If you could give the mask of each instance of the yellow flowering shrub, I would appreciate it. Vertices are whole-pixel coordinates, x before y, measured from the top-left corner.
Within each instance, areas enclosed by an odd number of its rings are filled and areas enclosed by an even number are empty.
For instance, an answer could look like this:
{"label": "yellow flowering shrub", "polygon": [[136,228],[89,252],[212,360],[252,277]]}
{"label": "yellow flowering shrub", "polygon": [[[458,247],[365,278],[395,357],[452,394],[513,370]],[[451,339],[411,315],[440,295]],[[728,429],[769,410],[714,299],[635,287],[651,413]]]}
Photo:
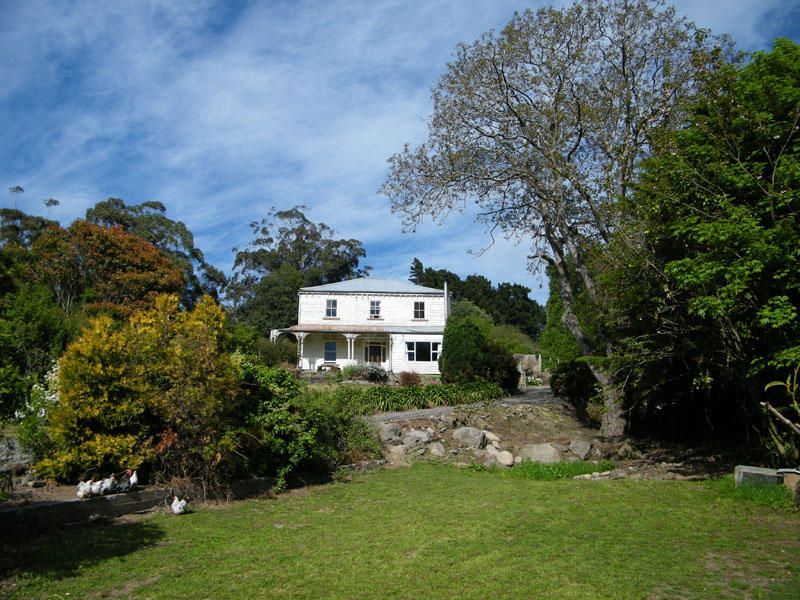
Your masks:
{"label": "yellow flowering shrub", "polygon": [[227,415],[236,408],[236,383],[229,357],[224,351],[225,314],[211,298],[203,298],[192,311],[181,311],[177,295],[156,296],[154,308],[134,313],[127,322],[119,324],[105,315],[92,320],[79,339],[69,346],[60,361],[59,403],[52,411],[48,427],[54,450],[35,467],[42,476],[72,480],[80,476],[115,472],[148,464],[158,476],[213,477],[223,469],[229,469],[236,450]]}

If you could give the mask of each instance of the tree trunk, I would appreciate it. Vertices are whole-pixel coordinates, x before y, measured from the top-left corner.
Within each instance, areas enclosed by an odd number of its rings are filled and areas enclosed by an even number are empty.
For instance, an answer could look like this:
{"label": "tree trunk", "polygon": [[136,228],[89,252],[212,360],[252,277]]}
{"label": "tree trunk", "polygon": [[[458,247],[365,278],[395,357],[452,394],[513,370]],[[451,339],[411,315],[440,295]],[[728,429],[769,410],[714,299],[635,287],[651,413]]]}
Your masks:
{"label": "tree trunk", "polygon": [[[622,394],[616,383],[614,375],[608,371],[590,364],[589,368],[601,387],[604,405],[604,412],[600,431],[603,436],[609,438],[619,438],[624,435],[627,423],[623,407],[623,399]],[[574,291],[569,281],[566,261],[561,248],[557,243],[555,236],[548,231],[550,244],[553,251],[552,263],[556,268],[560,282],[560,292],[563,308],[562,321],[567,329],[574,337],[585,356],[591,356],[591,348],[588,340],[574,310]],[[611,349],[607,343],[607,354]]]}
{"label": "tree trunk", "polygon": [[627,424],[627,419],[624,412],[623,403],[623,396],[612,375],[604,371],[592,369],[596,379],[600,382],[602,389],[604,408],[600,431],[601,435],[607,438],[620,438],[624,435]]}

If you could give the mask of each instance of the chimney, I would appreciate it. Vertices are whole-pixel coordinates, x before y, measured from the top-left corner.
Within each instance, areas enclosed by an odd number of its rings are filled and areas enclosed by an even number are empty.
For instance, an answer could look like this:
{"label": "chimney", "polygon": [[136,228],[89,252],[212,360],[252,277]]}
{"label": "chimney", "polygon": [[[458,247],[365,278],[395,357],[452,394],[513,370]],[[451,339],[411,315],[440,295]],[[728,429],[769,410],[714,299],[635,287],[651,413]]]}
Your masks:
{"label": "chimney", "polygon": [[444,285],[444,297],[445,319],[445,323],[449,317],[450,313],[450,302],[448,290],[448,283],[445,278]]}

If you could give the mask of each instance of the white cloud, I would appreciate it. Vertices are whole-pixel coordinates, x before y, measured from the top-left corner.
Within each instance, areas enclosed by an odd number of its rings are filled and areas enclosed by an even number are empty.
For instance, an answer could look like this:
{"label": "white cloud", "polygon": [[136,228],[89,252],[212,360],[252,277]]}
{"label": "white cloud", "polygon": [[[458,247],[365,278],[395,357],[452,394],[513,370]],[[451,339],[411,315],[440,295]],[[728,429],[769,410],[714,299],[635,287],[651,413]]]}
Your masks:
{"label": "white cloud", "polygon": [[[82,215],[86,208],[111,195],[133,202],[156,199],[165,203],[172,217],[186,222],[209,259],[227,269],[233,258],[229,248],[246,244],[250,237],[249,222],[264,216],[269,208],[307,204],[309,218],[328,223],[342,235],[363,240],[378,274],[405,278],[413,255],[432,267],[449,269],[460,274],[482,273],[494,281],[518,281],[535,289],[539,281],[525,273],[527,248],[500,241],[480,259],[466,253],[484,245],[488,236],[465,216],[449,219],[443,228],[429,223],[412,236],[402,235],[400,221],[375,193],[386,173],[386,159],[405,144],[422,142],[431,105],[429,92],[459,41],[470,42],[489,29],[502,27],[515,11],[533,5],[522,0],[489,2],[479,0],[340,2],[253,3],[237,13],[236,4],[204,2],[71,3],[49,2],[4,3],[0,9],[0,114],[7,125],[0,133],[0,151],[5,158],[0,174],[6,187],[18,184],[26,188],[28,207],[51,195],[63,203],[52,215],[65,222]],[[764,46],[773,34],[767,16],[780,5],[773,0],[732,2],[683,0],[678,7],[701,25],[732,33],[746,48]]]}

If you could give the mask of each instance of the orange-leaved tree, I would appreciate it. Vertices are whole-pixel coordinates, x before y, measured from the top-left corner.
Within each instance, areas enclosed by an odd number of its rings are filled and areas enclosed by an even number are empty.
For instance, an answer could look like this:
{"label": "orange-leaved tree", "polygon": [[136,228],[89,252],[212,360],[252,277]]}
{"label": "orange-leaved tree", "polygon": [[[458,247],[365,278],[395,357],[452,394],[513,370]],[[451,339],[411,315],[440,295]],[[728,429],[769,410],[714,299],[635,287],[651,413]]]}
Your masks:
{"label": "orange-leaved tree", "polygon": [[132,311],[152,305],[153,295],[160,293],[180,293],[185,285],[183,274],[165,254],[150,243],[118,227],[107,228],[77,219],[69,228],[52,227],[37,238],[32,247],[34,261],[31,268],[33,279],[50,288],[56,301],[65,313],[72,314],[83,302],[90,313],[108,312],[118,316],[128,316]]}

